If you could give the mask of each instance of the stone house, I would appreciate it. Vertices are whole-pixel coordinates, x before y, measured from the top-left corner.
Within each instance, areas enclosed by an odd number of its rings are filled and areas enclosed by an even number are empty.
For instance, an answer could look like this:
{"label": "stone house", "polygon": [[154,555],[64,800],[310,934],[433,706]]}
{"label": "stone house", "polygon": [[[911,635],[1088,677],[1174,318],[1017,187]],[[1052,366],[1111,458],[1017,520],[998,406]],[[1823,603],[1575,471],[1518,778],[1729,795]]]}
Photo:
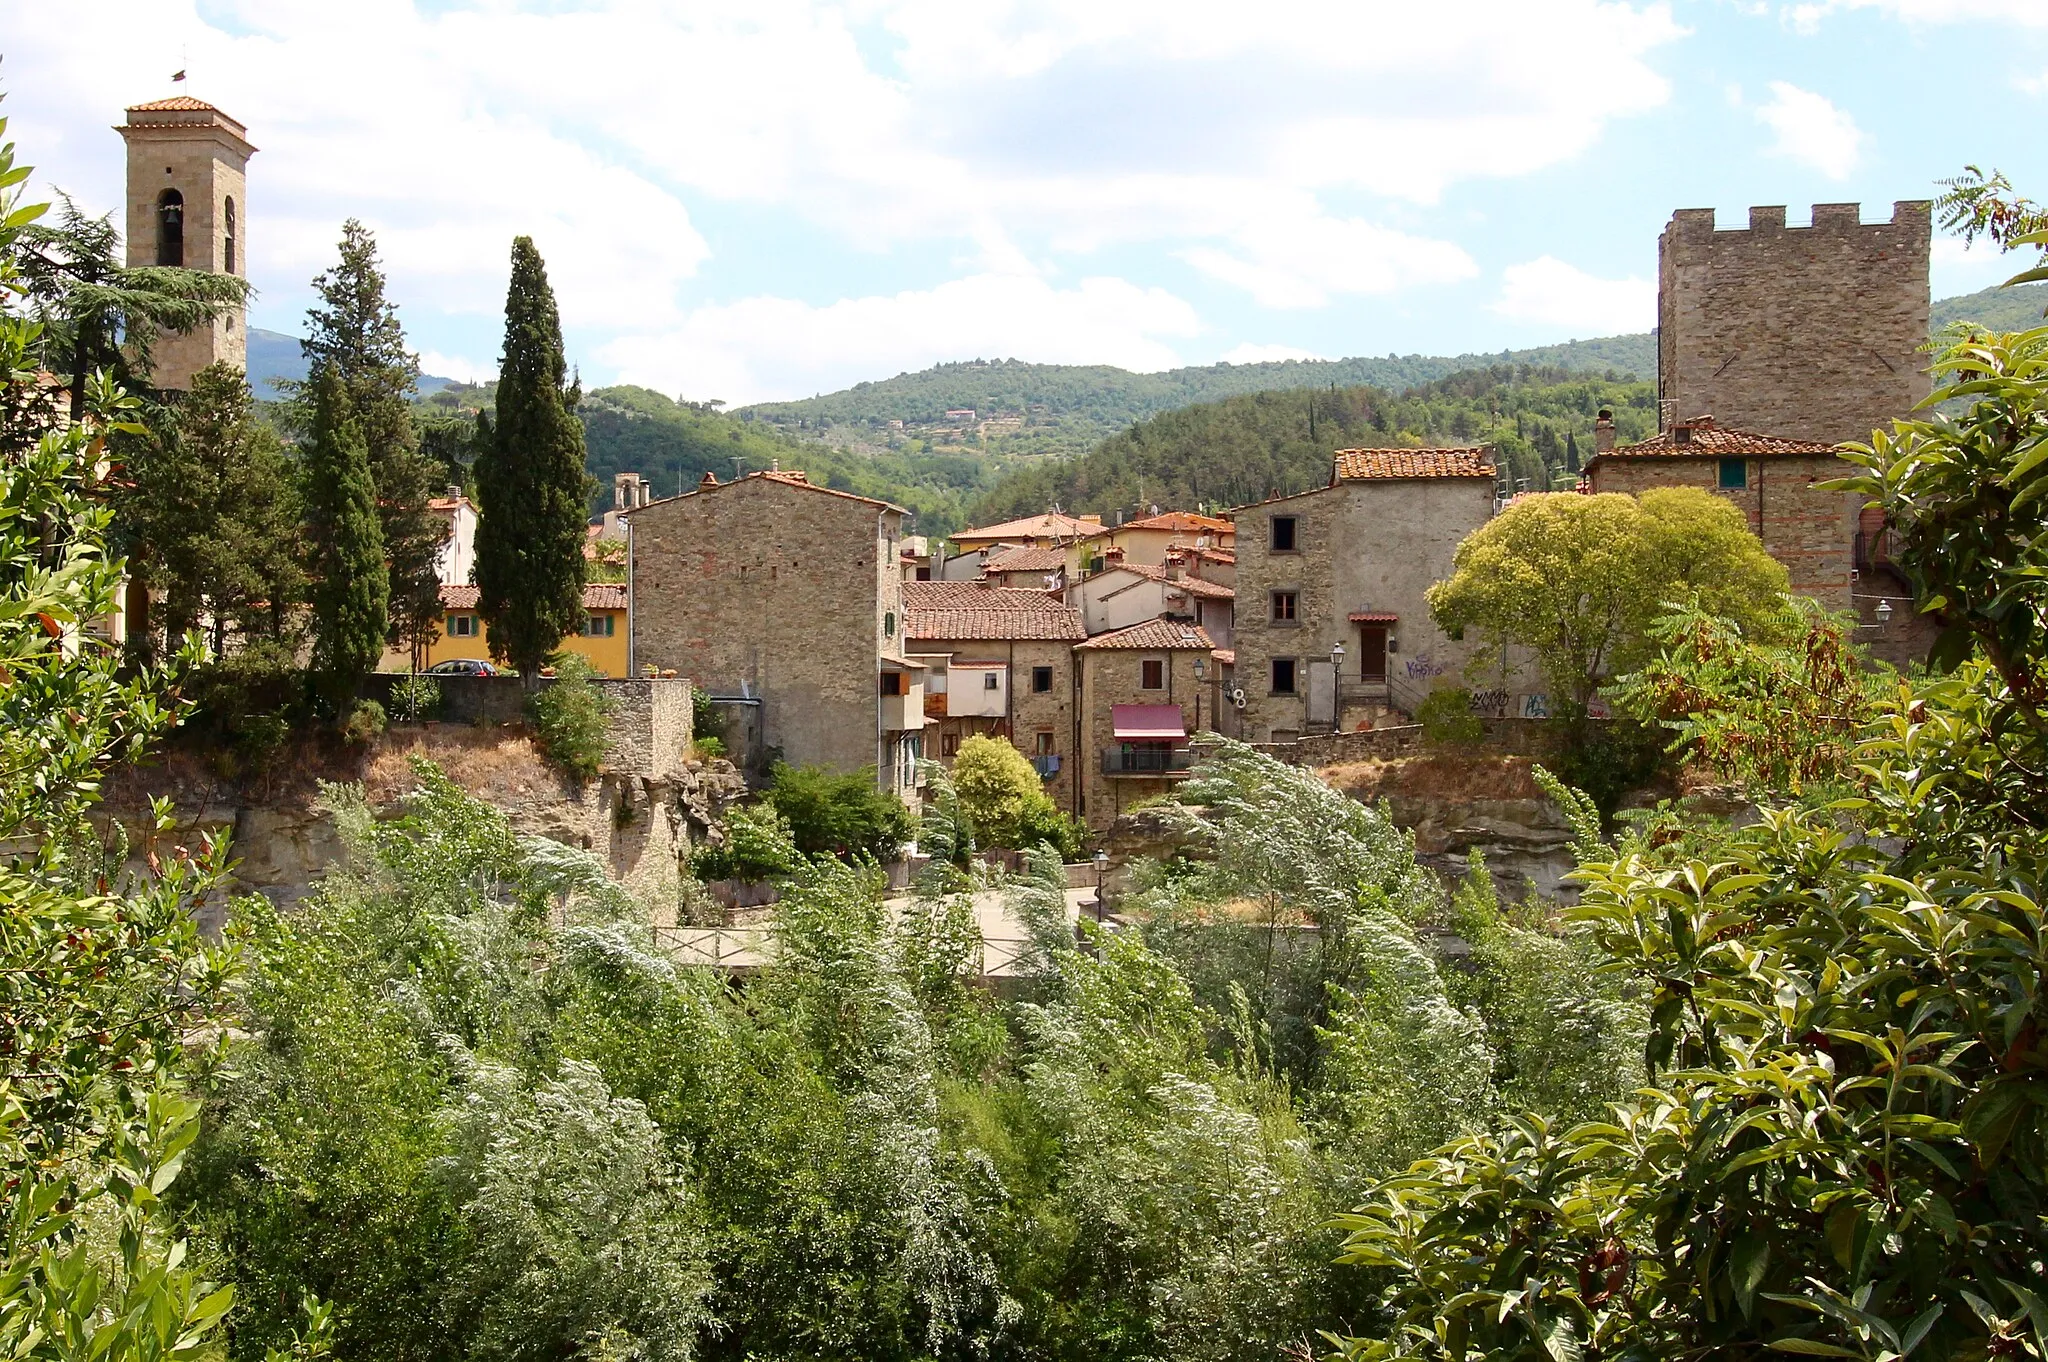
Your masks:
{"label": "stone house", "polygon": [[1174,550],[1163,567],[1123,562],[1076,582],[1068,591],[1068,597],[1081,611],[1084,623],[1090,635],[1120,629],[1147,619],[1170,618],[1200,625],[1219,649],[1231,647],[1235,589],[1197,576]]}
{"label": "stone house", "polygon": [[1596,454],[1584,467],[1585,484],[1592,493],[1619,492],[1637,496],[1656,487],[1691,486],[1714,492],[1739,506],[1767,552],[1787,568],[1793,591],[1813,597],[1832,611],[1852,609],[1856,498],[1844,492],[1820,490],[1819,484],[1854,473],[1827,443],[1724,428],[1710,415],[1677,423],[1650,440],[1614,449],[1611,420],[1596,424]]}
{"label": "stone house", "polygon": [[1233,684],[1243,692],[1242,733],[1252,741],[1286,741],[1306,733],[1367,726],[1394,712],[1409,714],[1437,684],[1461,684],[1477,645],[1450,640],[1431,621],[1426,599],[1427,588],[1450,574],[1457,545],[1495,513],[1496,470],[1487,449],[1365,449],[1337,451],[1327,486],[1238,509]]}
{"label": "stone house", "polygon": [[987,551],[981,569],[981,579],[1000,586],[1042,591],[1058,591],[1064,589],[1070,564],[1070,552],[1066,548],[1034,545],[1022,545]]}
{"label": "stone house", "polygon": [[1046,592],[1006,588],[987,583],[922,582],[905,584],[906,650],[927,669],[925,754],[949,766],[964,738],[977,734],[1008,738],[1034,764],[1048,793],[1062,809],[1073,809],[1077,793],[1076,686],[1072,646],[1086,637],[1079,612]]}
{"label": "stone house", "polygon": [[708,473],[696,490],[626,510],[630,630],[629,669],[672,669],[716,696],[746,701],[753,710],[761,748],[794,765],[818,764],[849,771],[872,766],[882,787],[914,801],[914,767],[924,726],[923,667],[906,655],[900,545],[904,512],[895,505],[814,485],[800,472],[772,470],[722,484]]}
{"label": "stone house", "polygon": [[1221,695],[1220,668],[1210,639],[1197,625],[1153,618],[1074,645],[1078,679],[1082,780],[1074,813],[1097,831],[1105,830],[1123,809],[1165,792],[1185,776],[1192,763],[1188,736],[1214,727]]}

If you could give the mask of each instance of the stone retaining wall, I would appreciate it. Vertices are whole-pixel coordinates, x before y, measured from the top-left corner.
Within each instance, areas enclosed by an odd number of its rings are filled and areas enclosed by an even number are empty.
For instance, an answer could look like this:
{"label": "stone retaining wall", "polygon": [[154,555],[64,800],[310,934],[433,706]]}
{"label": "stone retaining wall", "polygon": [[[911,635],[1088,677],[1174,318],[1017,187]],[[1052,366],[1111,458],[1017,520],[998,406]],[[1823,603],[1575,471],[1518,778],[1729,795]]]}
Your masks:
{"label": "stone retaining wall", "polygon": [[1543,757],[1553,752],[1556,731],[1548,721],[1504,718],[1483,720],[1484,736],[1473,744],[1430,744],[1422,724],[1383,727],[1361,732],[1343,732],[1311,735],[1289,743],[1252,744],[1256,749],[1291,765],[1317,768],[1345,763],[1419,756],[1432,749],[1482,751],[1492,754]]}
{"label": "stone retaining wall", "polygon": [[[691,683],[688,679],[602,679],[591,682],[609,699],[612,709],[604,767],[607,773],[670,781],[680,774],[693,741]],[[520,677],[432,676],[441,697],[436,716],[442,723],[493,726],[524,721],[527,715],[527,693]],[[364,694],[390,709],[392,689],[404,678],[400,673],[378,673],[369,678]],[[541,686],[553,685],[552,678],[542,678]]]}

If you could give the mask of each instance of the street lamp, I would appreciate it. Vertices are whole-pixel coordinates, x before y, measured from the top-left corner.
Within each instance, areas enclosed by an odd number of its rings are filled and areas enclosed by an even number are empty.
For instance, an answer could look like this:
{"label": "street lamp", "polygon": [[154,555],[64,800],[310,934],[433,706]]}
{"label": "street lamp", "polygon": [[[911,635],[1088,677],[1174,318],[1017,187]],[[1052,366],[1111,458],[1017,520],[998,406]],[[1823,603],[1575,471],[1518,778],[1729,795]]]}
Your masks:
{"label": "street lamp", "polygon": [[1330,659],[1333,670],[1341,675],[1341,665],[1346,651],[1341,641],[1334,644],[1330,652]]}
{"label": "street lamp", "polygon": [[1106,851],[1098,850],[1093,858],[1097,879],[1097,892],[1094,903],[1096,921],[1100,929],[1104,919],[1104,882],[1109,865],[1109,857]]}
{"label": "street lamp", "polygon": [[1883,630],[1888,623],[1893,613],[1893,609],[1888,599],[1880,598],[1874,612],[1876,623],[1871,625],[1857,625],[1857,629],[1872,629]]}

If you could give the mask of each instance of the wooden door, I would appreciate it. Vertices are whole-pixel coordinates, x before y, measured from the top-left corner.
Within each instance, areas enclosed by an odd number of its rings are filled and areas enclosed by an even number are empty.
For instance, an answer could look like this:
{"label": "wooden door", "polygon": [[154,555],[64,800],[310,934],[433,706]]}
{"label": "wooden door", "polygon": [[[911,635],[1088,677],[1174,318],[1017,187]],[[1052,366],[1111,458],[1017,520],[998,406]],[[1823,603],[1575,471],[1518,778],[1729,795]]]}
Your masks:
{"label": "wooden door", "polygon": [[1384,682],[1387,677],[1388,648],[1388,628],[1384,625],[1365,624],[1360,626],[1360,678],[1366,682]]}

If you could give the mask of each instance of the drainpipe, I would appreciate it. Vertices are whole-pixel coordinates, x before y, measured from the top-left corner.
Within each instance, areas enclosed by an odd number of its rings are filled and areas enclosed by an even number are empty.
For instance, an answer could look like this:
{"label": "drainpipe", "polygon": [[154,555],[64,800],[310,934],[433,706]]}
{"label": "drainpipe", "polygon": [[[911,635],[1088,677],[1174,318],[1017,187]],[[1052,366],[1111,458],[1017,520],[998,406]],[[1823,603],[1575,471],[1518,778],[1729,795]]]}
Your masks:
{"label": "drainpipe", "polygon": [[627,583],[628,602],[627,607],[628,636],[627,643],[628,657],[626,679],[638,678],[635,620],[634,565],[633,521],[627,516],[624,520],[626,531],[627,559],[628,578]]}

